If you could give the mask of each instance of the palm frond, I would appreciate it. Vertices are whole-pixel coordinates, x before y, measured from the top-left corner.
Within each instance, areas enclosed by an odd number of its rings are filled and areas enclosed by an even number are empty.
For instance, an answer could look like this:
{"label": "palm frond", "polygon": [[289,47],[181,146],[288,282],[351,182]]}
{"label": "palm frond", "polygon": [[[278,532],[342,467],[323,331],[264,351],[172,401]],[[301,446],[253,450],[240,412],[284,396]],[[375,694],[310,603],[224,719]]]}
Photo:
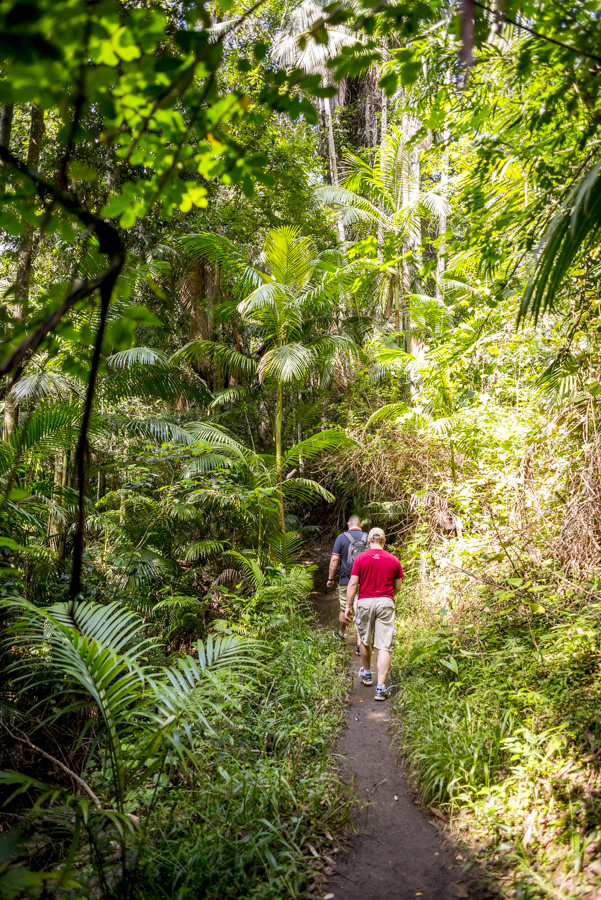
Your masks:
{"label": "palm frond", "polygon": [[352,208],[357,216],[362,218],[367,221],[377,225],[381,222],[383,218],[382,213],[375,204],[371,203],[368,199],[347,188],[333,185],[324,185],[316,190],[315,194],[317,201],[324,205],[343,208],[345,207]]}
{"label": "palm frond", "polygon": [[157,400],[174,401],[184,397],[207,406],[213,398],[204,381],[197,376],[179,371],[162,364],[156,365],[149,363],[145,365],[133,365],[109,375],[102,380],[99,393],[110,402],[139,397],[151,402]]}
{"label": "palm frond", "polygon": [[530,310],[536,322],[541,311],[550,307],[568,270],[578,254],[588,241],[594,240],[601,226],[601,162],[599,162],[581,176],[558,211],[553,217],[534,255],[534,268],[520,306],[519,319],[524,318]]}
{"label": "palm frond", "polygon": [[250,376],[255,373],[257,364],[255,360],[231,347],[208,340],[196,340],[188,343],[172,356],[172,363],[182,359],[198,363],[209,362],[216,364],[224,371],[237,376]]}
{"label": "palm frond", "polygon": [[20,402],[31,400],[63,401],[73,394],[80,396],[83,392],[83,387],[81,383],[60,372],[46,371],[21,377],[11,389],[10,395],[15,401]]}
{"label": "palm frond", "polygon": [[311,479],[294,477],[281,483],[280,488],[282,495],[288,499],[296,499],[308,503],[312,503],[319,498],[324,500],[329,503],[333,502],[335,499],[334,495],[317,482]]}
{"label": "palm frond", "polygon": [[110,369],[126,369],[144,366],[167,367],[169,363],[167,354],[162,351],[152,348],[140,346],[117,352],[107,357],[106,362]]}
{"label": "palm frond", "polygon": [[138,419],[113,416],[106,420],[108,424],[113,426],[115,430],[123,430],[130,433],[147,437],[159,443],[171,443],[190,444],[195,442],[195,438],[188,429],[174,423],[155,418]]}
{"label": "palm frond", "polygon": [[234,558],[239,561],[239,564],[246,578],[253,586],[255,590],[261,589],[265,581],[265,576],[257,561],[249,558],[243,554],[237,551],[228,551],[227,555]]}
{"label": "palm frond", "polygon": [[180,552],[181,558],[186,562],[192,562],[200,559],[204,560],[225,553],[227,542],[210,539],[202,539],[189,544],[182,548]]}
{"label": "palm frond", "polygon": [[366,427],[383,420],[387,420],[396,419],[405,414],[408,410],[408,406],[402,402],[394,402],[383,406],[372,414],[366,423]]}
{"label": "palm frond", "polygon": [[188,235],[182,238],[180,242],[185,251],[215,263],[232,277],[235,283],[237,291],[244,294],[250,289],[256,288],[266,280],[266,276],[259,270],[251,265],[248,259],[243,255],[229,239],[221,235],[206,233]]}
{"label": "palm frond", "polygon": [[291,343],[276,347],[268,351],[262,356],[257,372],[261,381],[267,376],[272,376],[279,382],[300,381],[307,377],[313,366],[315,357],[312,351],[300,343]]}
{"label": "palm frond", "polygon": [[271,537],[268,542],[271,558],[277,563],[281,565],[289,566],[300,559],[303,551],[303,537],[297,532],[293,532],[289,531],[284,533],[279,533]]}
{"label": "palm frond", "polygon": [[341,429],[333,427],[312,436],[298,443],[287,451],[283,456],[283,467],[290,468],[297,466],[300,460],[307,461],[326,453],[345,447],[356,445],[355,441],[347,436],[345,432]]}

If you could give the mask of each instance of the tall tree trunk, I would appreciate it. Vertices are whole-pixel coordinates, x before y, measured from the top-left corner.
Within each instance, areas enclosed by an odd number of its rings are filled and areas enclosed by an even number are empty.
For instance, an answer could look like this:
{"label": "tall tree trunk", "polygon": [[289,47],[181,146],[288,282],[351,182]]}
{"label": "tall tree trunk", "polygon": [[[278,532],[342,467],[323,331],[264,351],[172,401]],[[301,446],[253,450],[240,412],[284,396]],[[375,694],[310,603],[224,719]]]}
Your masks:
{"label": "tall tree trunk", "polygon": [[[29,298],[31,269],[35,242],[35,227],[26,221],[18,246],[13,312],[14,317],[20,324],[24,325],[26,321]],[[37,170],[39,165],[41,146],[44,130],[44,111],[36,104],[31,105],[31,115],[30,134],[27,159],[27,167],[32,170]],[[9,393],[5,400],[5,406],[3,426],[3,438],[9,438],[16,428],[18,415],[18,407]]]}
{"label": "tall tree trunk", "polygon": [[[0,146],[10,150],[10,142],[11,138],[14,108],[14,104],[3,104],[0,109]],[[2,436],[6,438],[13,432],[16,422],[16,413],[12,399],[7,395],[5,399],[5,410],[3,422]],[[0,168],[4,164],[0,162]]]}
{"label": "tall tree trunk", "polygon": [[14,110],[14,104],[3,104],[0,109],[0,146],[9,149],[12,130],[12,126]]}
{"label": "tall tree trunk", "polygon": [[[281,485],[283,478],[282,453],[282,433],[283,411],[283,388],[280,383],[278,387],[275,420],[275,438],[276,460],[276,472],[277,482]],[[280,530],[283,536],[285,532],[285,520],[283,500],[281,497],[278,501],[278,518]]]}
{"label": "tall tree trunk", "polygon": [[449,176],[449,165],[448,144],[450,137],[450,130],[446,125],[443,132],[443,139],[445,147],[441,164],[441,195],[443,202],[441,205],[438,224],[438,240],[436,274],[436,297],[441,301],[444,295],[443,286],[443,279],[446,268],[446,241],[447,221],[446,200],[448,188]]}
{"label": "tall tree trunk", "polygon": [[[59,563],[63,563],[65,559],[65,525],[60,516],[51,513],[48,520],[47,533],[50,547],[57,555]],[[67,455],[59,452],[55,457],[54,470],[54,483],[55,485],[64,487],[66,478]],[[64,505],[64,495],[62,492],[58,498],[54,498],[57,503]]]}
{"label": "tall tree trunk", "polygon": [[383,143],[386,137],[388,128],[388,96],[383,88],[381,91],[381,126],[380,143]]}
{"label": "tall tree trunk", "polygon": [[324,99],[324,105],[326,121],[328,141],[328,146],[329,166],[331,183],[334,185],[339,185],[337,161],[334,135],[333,124],[332,100],[329,96]]}
{"label": "tall tree trunk", "polygon": [[[332,185],[339,186],[339,180],[333,121],[332,98],[328,97],[324,99],[324,103],[328,140],[328,149],[330,178]],[[343,223],[338,220],[337,227],[340,241],[346,241],[345,229]]]}
{"label": "tall tree trunk", "polygon": [[[388,96],[383,88],[381,90],[381,124],[380,143],[382,144],[385,140],[388,128]],[[388,58],[388,52],[386,46],[382,46],[382,70],[380,70],[380,74],[382,74],[384,64]]]}

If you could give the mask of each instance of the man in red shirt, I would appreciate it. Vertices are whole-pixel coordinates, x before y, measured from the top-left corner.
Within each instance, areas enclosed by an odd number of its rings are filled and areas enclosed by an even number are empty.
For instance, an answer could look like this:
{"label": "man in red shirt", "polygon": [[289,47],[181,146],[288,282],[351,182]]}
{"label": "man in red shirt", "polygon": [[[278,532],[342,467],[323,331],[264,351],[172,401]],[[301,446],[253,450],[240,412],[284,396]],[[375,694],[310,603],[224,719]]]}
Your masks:
{"label": "man in red shirt", "polygon": [[359,591],[355,617],[355,621],[361,640],[360,647],[362,666],[358,674],[363,684],[369,686],[373,684],[370,666],[372,649],[378,649],[377,672],[378,677],[375,700],[382,701],[387,698],[386,681],[390,666],[390,653],[395,633],[395,593],[400,589],[403,572],[400,562],[396,557],[384,550],[385,534],[381,528],[372,528],[368,536],[369,550],[357,556],[354,562],[347,590],[345,616],[350,621],[353,604],[358,587]]}

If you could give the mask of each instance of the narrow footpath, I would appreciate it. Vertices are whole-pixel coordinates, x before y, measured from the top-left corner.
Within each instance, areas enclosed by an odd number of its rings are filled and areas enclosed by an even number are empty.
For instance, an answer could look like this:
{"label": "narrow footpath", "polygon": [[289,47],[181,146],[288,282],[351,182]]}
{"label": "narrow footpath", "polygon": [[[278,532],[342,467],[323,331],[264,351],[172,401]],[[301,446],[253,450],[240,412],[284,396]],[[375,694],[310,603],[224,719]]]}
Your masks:
{"label": "narrow footpath", "polygon": [[[382,703],[374,702],[375,686],[365,687],[357,677],[361,661],[354,653],[354,627],[348,627],[346,643],[353,679],[345,729],[336,751],[344,758],[345,771],[357,794],[356,831],[348,840],[348,851],[337,856],[337,870],[329,879],[321,894],[322,900],[410,900],[419,896],[425,900],[457,900],[461,898],[488,900],[501,896],[483,883],[482,872],[464,853],[445,841],[426,813],[415,804],[402,769],[398,763],[388,730],[391,719],[391,700]],[[320,552],[311,560],[320,567],[315,576],[316,589],[311,598],[320,624],[332,630],[336,626],[338,605],[336,594],[323,595],[330,553]]]}

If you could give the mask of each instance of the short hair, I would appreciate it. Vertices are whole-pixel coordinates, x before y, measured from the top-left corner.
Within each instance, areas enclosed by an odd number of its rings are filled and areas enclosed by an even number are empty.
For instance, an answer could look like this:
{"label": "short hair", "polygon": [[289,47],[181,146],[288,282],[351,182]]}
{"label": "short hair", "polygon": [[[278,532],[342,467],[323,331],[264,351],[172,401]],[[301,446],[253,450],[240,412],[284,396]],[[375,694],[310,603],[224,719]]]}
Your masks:
{"label": "short hair", "polygon": [[351,526],[355,525],[360,526],[362,524],[360,516],[356,515],[351,515],[348,521],[348,525]]}

